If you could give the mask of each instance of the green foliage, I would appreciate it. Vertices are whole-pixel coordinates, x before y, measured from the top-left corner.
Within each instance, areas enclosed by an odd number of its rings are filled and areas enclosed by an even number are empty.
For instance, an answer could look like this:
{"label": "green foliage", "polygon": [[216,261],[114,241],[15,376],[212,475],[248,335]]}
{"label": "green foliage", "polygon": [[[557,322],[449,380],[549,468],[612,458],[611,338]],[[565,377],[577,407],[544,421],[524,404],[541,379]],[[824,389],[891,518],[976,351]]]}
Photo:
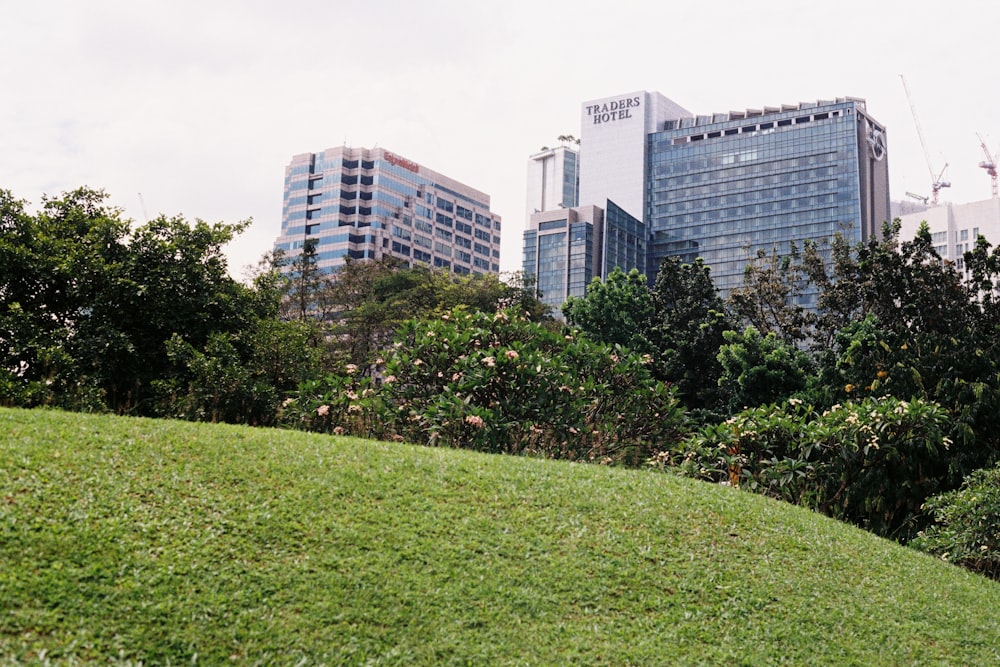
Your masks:
{"label": "green foliage", "polygon": [[806,288],[807,279],[802,268],[797,247],[793,243],[789,255],[781,256],[775,247],[769,255],[761,248],[755,257],[750,258],[744,270],[744,285],[731,291],[728,300],[735,316],[766,335],[772,334],[785,343],[793,345],[803,341],[809,336],[812,318],[798,303]]}
{"label": "green foliage", "polygon": [[254,319],[259,304],[250,291],[228,277],[222,247],[246,226],[186,222],[179,218],[159,218],[132,230],[120,211],[105,205],[106,193],[83,188],[43,202],[41,213],[31,215],[8,193],[0,194],[0,216],[4,224],[0,240],[0,294],[4,295],[0,320],[0,366],[9,372],[5,400],[89,410],[101,409],[152,414],[150,386],[170,371],[166,343],[176,332],[197,347],[205,346],[213,333],[241,331]]}
{"label": "green foliage", "polygon": [[761,497],[639,470],[616,469],[263,429],[0,408],[0,664],[454,665],[932,664],[985,665],[1000,663],[1000,585],[842,524]]}
{"label": "green foliage", "polygon": [[904,537],[913,532],[920,517],[922,502],[945,487],[949,446],[947,413],[937,405],[919,400],[907,402],[888,397],[838,405],[820,413],[796,398],[783,405],[763,406],[738,413],[724,423],[704,427],[675,450],[662,452],[651,461],[656,465],[677,467],[684,474],[714,481],[734,483],[749,490],[803,505],[885,536]]}
{"label": "green foliage", "polygon": [[700,258],[693,264],[682,263],[678,258],[666,258],[661,265],[652,292],[654,315],[647,336],[652,345],[656,372],[660,378],[677,386],[681,399],[690,409],[710,410],[718,408],[720,401],[718,381],[723,371],[717,357],[720,346],[724,343],[723,332],[736,328],[713,285],[708,268]]}
{"label": "green foliage", "polygon": [[996,579],[1000,579],[1000,466],[974,471],[965,481],[961,489],[938,495],[927,500],[923,507],[934,518],[934,523],[909,544],[915,548],[939,556],[943,559]]}
{"label": "green foliage", "polygon": [[340,374],[330,374],[302,383],[293,396],[284,400],[281,412],[282,422],[286,425],[308,431],[338,435],[348,434],[364,437],[388,437],[391,433],[391,424],[384,420],[385,410],[376,383],[353,364],[348,364]]}
{"label": "green foliage", "polygon": [[596,277],[587,288],[585,297],[579,298],[569,297],[562,307],[562,311],[568,323],[579,328],[593,340],[611,345],[620,345],[639,353],[647,353],[653,351],[645,334],[653,317],[653,302],[645,275],[634,268],[626,274],[617,266],[604,282]]}
{"label": "green foliage", "polygon": [[438,444],[488,451],[585,460],[640,462],[654,450],[676,439],[684,426],[684,413],[670,389],[652,379],[646,367],[648,360],[624,349],[595,343],[581,336],[558,334],[510,310],[489,314],[457,310],[434,321],[408,321],[385,361],[383,390],[397,434],[411,442]]}
{"label": "green foliage", "polygon": [[729,397],[729,408],[733,410],[779,402],[805,390],[814,370],[812,359],[804,352],[792,345],[781,341],[773,331],[764,336],[754,327],[749,327],[741,334],[734,331],[723,332],[725,343],[719,350],[718,359],[723,371],[718,384]]}

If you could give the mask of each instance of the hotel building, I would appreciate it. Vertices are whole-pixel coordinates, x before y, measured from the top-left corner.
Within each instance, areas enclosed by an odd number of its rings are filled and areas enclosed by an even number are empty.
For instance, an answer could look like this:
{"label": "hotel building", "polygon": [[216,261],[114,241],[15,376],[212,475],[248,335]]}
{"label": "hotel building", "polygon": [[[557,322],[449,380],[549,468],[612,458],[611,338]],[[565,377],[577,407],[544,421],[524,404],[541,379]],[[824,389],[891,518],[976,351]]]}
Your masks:
{"label": "hotel building", "polygon": [[387,256],[399,258],[411,266],[425,266],[448,270],[458,274],[481,273],[499,274],[501,218],[491,211],[489,195],[384,149],[338,147],[294,156],[285,171],[281,232],[274,246],[291,258],[300,253],[306,239],[316,238],[319,268],[334,272],[349,257],[357,259],[377,259]]}
{"label": "hotel building", "polygon": [[[629,244],[628,231],[613,228],[606,213],[602,233],[595,233],[593,256],[600,259],[592,275],[604,278],[615,267],[641,269],[652,282],[665,257],[679,257],[686,262],[701,257],[710,268],[715,285],[723,297],[742,284],[744,267],[758,251],[786,253],[810,240],[818,243],[823,254],[824,242],[839,232],[854,244],[880,232],[882,222],[890,217],[885,128],[868,114],[864,100],[849,98],[696,116],[659,94],[641,91],[582,103],[580,201],[634,220],[626,227],[640,238],[642,253],[605,254],[608,239],[620,237]],[[542,271],[565,269],[554,260],[542,267],[541,226],[531,219],[525,237],[525,272],[532,273],[532,256],[537,263],[540,290]],[[815,294],[806,293],[801,305],[815,307]],[[546,301],[557,302],[560,294],[543,292]],[[568,278],[562,298],[574,293]]]}

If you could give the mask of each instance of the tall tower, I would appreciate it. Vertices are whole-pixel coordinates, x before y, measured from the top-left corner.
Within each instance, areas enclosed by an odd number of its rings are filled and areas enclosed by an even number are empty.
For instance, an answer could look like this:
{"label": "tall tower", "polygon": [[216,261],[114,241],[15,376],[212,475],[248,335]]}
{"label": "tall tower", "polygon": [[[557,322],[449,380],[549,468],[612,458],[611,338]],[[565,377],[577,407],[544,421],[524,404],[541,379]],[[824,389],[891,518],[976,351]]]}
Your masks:
{"label": "tall tower", "polygon": [[632,217],[645,222],[647,135],[663,129],[665,121],[691,116],[689,112],[658,92],[639,91],[583,102],[581,112],[581,149],[580,204],[606,207],[609,199]]}
{"label": "tall tower", "polygon": [[553,148],[545,148],[529,157],[527,171],[527,196],[526,219],[535,213],[576,206],[578,202],[579,180],[579,168],[580,164],[578,152],[566,146]]}

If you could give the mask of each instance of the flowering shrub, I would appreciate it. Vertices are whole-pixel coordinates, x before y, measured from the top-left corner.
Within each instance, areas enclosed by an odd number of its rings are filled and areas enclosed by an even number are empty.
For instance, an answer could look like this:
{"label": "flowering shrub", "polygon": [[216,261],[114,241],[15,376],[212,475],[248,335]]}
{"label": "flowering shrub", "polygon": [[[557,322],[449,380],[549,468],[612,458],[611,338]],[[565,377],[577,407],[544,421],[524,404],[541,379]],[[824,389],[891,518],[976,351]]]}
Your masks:
{"label": "flowering shrub", "polygon": [[656,466],[677,468],[681,473],[713,481],[731,483],[756,492],[811,507],[883,535],[895,535],[911,530],[925,498],[941,490],[948,473],[948,414],[936,404],[920,400],[908,402],[889,397],[836,405],[821,414],[795,398],[782,405],[769,405],[741,412],[721,424],[705,427],[672,450],[660,452],[650,460]]}
{"label": "flowering shrub", "polygon": [[305,430],[339,435],[346,434],[364,437],[380,438],[389,435],[380,416],[382,412],[381,399],[371,377],[359,375],[356,365],[348,364],[343,375],[331,374],[319,379],[306,382],[300,385],[296,396],[287,398],[282,404],[280,412],[281,421],[286,425]]}
{"label": "flowering shrub", "polygon": [[646,367],[650,360],[627,352],[547,329],[508,310],[493,314],[471,313],[458,309],[434,321],[410,321],[403,326],[392,349],[386,356],[382,394],[387,411],[385,418],[396,433],[411,442],[453,446],[493,452],[588,460],[640,462],[653,451],[678,439],[686,419],[671,389],[652,379]]}
{"label": "flowering shrub", "polygon": [[909,544],[915,548],[939,556],[944,559],[1000,581],[1000,465],[992,468],[975,471],[966,480],[961,489],[932,497],[924,505],[924,509],[933,516],[934,523]]}

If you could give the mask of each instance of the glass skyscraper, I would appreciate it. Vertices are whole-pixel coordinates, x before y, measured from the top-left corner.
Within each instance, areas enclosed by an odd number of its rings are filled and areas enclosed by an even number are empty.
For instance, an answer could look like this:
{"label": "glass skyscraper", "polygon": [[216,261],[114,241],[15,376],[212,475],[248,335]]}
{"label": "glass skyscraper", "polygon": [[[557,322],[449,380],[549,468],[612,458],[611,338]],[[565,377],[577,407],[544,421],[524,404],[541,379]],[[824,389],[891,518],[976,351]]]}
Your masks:
{"label": "glass skyscraper", "polygon": [[[821,243],[839,232],[852,244],[878,233],[889,214],[888,174],[884,128],[867,115],[864,100],[845,98],[836,100],[665,121],[663,129],[647,136],[646,217],[648,232],[647,274],[653,279],[664,257],[679,257],[688,262],[700,256],[710,268],[715,285],[722,295],[743,284],[743,272],[748,260],[760,250],[787,254],[793,245],[800,250],[807,239]],[[814,306],[814,295],[806,294],[803,306]]]}
{"label": "glass skyscraper", "polygon": [[297,155],[286,168],[281,233],[274,246],[291,258],[300,253],[306,239],[316,238],[319,268],[333,272],[349,258],[376,259],[386,256],[397,257],[411,266],[437,267],[459,274],[499,272],[501,218],[490,210],[490,196],[384,149],[337,147],[322,152]]}

